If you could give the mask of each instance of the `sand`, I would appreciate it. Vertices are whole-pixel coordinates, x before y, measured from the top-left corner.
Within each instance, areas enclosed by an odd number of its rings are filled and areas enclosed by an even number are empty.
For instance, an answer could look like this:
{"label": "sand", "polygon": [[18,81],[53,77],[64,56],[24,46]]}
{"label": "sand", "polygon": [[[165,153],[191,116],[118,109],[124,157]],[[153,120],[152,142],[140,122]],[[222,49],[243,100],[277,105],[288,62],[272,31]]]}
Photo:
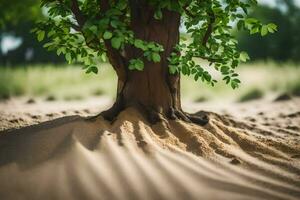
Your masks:
{"label": "sand", "polygon": [[[219,104],[198,104],[190,105],[185,109],[192,111],[203,107],[211,112],[205,112],[209,117],[211,122],[203,127],[179,121],[164,121],[151,126],[133,107],[123,111],[112,124],[99,117],[94,120],[89,120],[85,117],[93,114],[95,105],[92,101],[86,104],[68,104],[68,108],[59,106],[59,103],[37,103],[25,106],[17,100],[0,105],[0,121],[2,132],[0,132],[0,199],[102,199],[231,199],[300,199],[300,98],[280,102],[258,101],[242,104],[223,105]],[[36,115],[41,117],[31,118]]]}

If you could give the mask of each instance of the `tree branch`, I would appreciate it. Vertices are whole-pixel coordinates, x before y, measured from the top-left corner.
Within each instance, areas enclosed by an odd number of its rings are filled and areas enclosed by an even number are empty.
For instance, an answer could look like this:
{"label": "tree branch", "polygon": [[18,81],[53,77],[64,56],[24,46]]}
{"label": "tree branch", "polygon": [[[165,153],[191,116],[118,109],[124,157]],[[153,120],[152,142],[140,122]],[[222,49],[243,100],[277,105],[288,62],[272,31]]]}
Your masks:
{"label": "tree branch", "polygon": [[[115,70],[119,78],[120,79],[125,80],[125,74],[126,76],[125,69],[125,61],[119,51],[113,48],[109,40],[104,40],[104,43],[106,48],[106,52],[110,62]],[[71,0],[71,5],[70,9],[74,16],[76,21],[77,21],[78,25],[76,25],[72,23],[71,26],[74,30],[81,32],[85,40],[88,47],[95,50],[99,50],[100,49],[94,47],[96,46],[91,44],[94,42],[100,42],[97,40],[98,41],[92,40],[91,42],[87,42],[86,38],[83,32],[82,33],[82,29],[86,21],[86,17],[84,15],[81,11],[78,4],[78,0]],[[109,1],[107,0],[102,0],[98,3],[100,3],[100,12],[104,13],[110,8]],[[60,2],[59,3],[63,4],[62,0],[57,0]]]}
{"label": "tree branch", "polygon": [[[207,29],[202,40],[202,45],[205,46],[207,42],[213,31],[213,23],[214,25],[216,18],[215,20],[215,15],[211,9],[208,13],[209,16],[209,20]],[[183,7],[184,12],[185,10],[186,15],[187,15],[192,18],[196,17],[197,16],[192,13],[187,9],[188,5],[187,5]]]}
{"label": "tree branch", "polygon": [[[119,51],[113,48],[109,40],[104,40],[104,43],[107,50],[107,56],[109,60],[109,61],[116,72],[119,79],[120,80],[124,82],[126,79],[126,61]],[[100,12],[103,13],[104,13],[110,9],[109,0],[101,0],[100,3]]]}
{"label": "tree branch", "polygon": [[79,7],[78,2],[77,0],[71,0],[71,8],[70,8],[80,28],[82,28],[84,25],[86,21],[85,17],[82,13]]}
{"label": "tree branch", "polygon": [[[86,21],[85,17],[81,11],[79,7],[78,2],[77,0],[71,0],[71,5],[70,9],[72,13],[73,14],[75,19],[79,26],[78,28],[78,26],[73,24],[72,27],[73,28],[78,31],[80,27],[81,29]],[[59,4],[64,5],[64,4],[63,0],[58,0]]]}
{"label": "tree branch", "polygon": [[113,48],[110,42],[111,41],[104,41],[106,49],[107,49],[107,56],[111,65],[112,65],[118,76],[118,78],[125,82],[126,79],[126,61],[122,56],[119,51]]}
{"label": "tree branch", "polygon": [[219,62],[223,60],[220,59],[207,57],[203,56],[194,55],[191,57],[200,58],[206,60],[210,62]]}
{"label": "tree branch", "polygon": [[[82,31],[82,29],[86,21],[86,19],[82,12],[81,11],[79,7],[78,2],[77,0],[71,0],[71,5],[70,9],[77,23],[77,24],[70,22],[70,26],[75,30],[82,33],[82,34],[85,39],[86,45],[90,48],[96,50],[100,50],[91,45],[91,42],[87,42],[86,38]],[[64,5],[64,2],[62,0],[58,0],[58,2],[62,5]]]}
{"label": "tree branch", "polygon": [[183,6],[183,9],[188,16],[194,18],[195,17],[197,17],[186,8],[189,6],[185,6],[184,8]]}
{"label": "tree branch", "polygon": [[100,0],[100,11],[104,13],[105,12],[110,8],[109,1],[110,0]]}
{"label": "tree branch", "polygon": [[71,22],[69,22],[69,23],[72,29],[73,28],[75,31],[80,32],[81,30],[81,29],[78,25]]}
{"label": "tree branch", "polygon": [[202,45],[205,46],[207,42],[213,31],[213,25],[216,19],[215,20],[215,16],[212,10],[209,13],[208,11],[209,18],[208,27],[206,31],[202,40]]}

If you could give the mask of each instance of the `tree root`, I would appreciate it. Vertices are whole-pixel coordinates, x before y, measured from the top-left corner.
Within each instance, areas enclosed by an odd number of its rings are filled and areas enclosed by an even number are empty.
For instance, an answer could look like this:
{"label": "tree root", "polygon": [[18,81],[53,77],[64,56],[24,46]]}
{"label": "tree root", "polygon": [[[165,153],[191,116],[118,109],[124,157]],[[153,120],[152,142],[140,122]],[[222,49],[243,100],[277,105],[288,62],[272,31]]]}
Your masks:
{"label": "tree root", "polygon": [[202,126],[206,125],[209,121],[209,118],[207,114],[203,113],[200,114],[202,115],[194,114],[187,114],[188,118],[194,123]]}
{"label": "tree root", "polygon": [[156,111],[155,110],[148,107],[143,107],[139,106],[139,110],[143,113],[151,124],[155,124],[158,122],[164,121],[165,119],[176,120],[181,120],[190,123],[194,123],[199,125],[202,126],[206,125],[209,121],[209,119],[207,115],[203,112],[202,112],[198,114],[189,114],[182,111],[183,110],[175,109],[171,108],[167,116],[165,116],[161,113]]}
{"label": "tree root", "polygon": [[118,115],[124,108],[118,105],[114,104],[112,107],[107,110],[104,111],[99,114],[101,116],[105,119],[109,121],[114,121],[115,119]]}
{"label": "tree root", "polygon": [[179,116],[179,120],[180,119],[186,122],[190,123],[194,123],[199,125],[202,126],[206,125],[209,121],[209,119],[207,115],[201,115],[191,114],[180,111],[178,112]]}
{"label": "tree root", "polygon": [[121,102],[122,101],[116,101],[111,108],[108,109],[102,112],[97,115],[91,117],[86,120],[92,121],[96,120],[99,116],[101,116],[106,120],[112,122],[114,121],[121,111],[123,111],[125,108]]}
{"label": "tree root", "polygon": [[[209,119],[207,115],[203,112],[202,112],[195,114],[191,114],[183,112],[183,111],[178,109],[170,108],[169,113],[166,115],[162,114],[164,113],[159,112],[152,108],[147,106],[140,105],[136,105],[132,107],[135,107],[143,114],[150,124],[155,124],[159,122],[165,121],[166,119],[175,120],[181,120],[190,123],[194,123],[199,125],[202,126],[206,125],[209,121]],[[114,103],[112,107],[107,110],[106,110],[95,116],[88,118],[88,120],[94,120],[101,115],[104,119],[113,123],[121,111],[122,111],[127,108],[122,104],[117,102]]]}

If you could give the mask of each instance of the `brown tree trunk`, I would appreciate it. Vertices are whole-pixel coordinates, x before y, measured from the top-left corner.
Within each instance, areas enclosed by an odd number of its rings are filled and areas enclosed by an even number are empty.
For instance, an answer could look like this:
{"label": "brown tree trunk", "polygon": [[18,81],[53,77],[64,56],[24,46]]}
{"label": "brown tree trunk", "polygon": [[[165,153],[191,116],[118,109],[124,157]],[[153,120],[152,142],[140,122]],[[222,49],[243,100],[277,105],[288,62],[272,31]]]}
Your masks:
{"label": "brown tree trunk", "polygon": [[147,41],[152,41],[163,45],[164,50],[160,55],[162,60],[158,63],[150,62],[144,59],[144,71],[128,70],[128,61],[133,58],[140,58],[143,52],[138,49],[131,47],[126,47],[125,50],[126,58],[125,63],[125,69],[121,71],[122,67],[116,60],[116,56],[113,55],[113,50],[110,51],[111,55],[109,55],[110,61],[115,63],[114,69],[117,71],[118,79],[117,100],[111,109],[102,113],[103,116],[111,120],[122,110],[127,107],[137,107],[144,111],[151,122],[156,122],[162,117],[166,117],[170,119],[176,119],[178,118],[187,121],[196,118],[188,115],[182,111],[180,97],[180,74],[171,75],[168,71],[168,63],[167,59],[170,55],[174,48],[179,42],[179,37],[180,15],[178,12],[163,10],[163,18],[157,21],[154,17],[154,9],[145,2],[140,0],[141,1],[131,1],[131,27],[134,32],[135,37]]}

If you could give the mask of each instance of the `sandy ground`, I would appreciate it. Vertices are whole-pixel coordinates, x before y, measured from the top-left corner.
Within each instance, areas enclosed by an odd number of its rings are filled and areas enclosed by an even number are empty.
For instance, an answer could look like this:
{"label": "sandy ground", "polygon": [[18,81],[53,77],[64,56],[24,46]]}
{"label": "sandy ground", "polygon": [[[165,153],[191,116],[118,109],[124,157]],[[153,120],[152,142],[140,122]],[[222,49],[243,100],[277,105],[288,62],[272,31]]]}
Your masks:
{"label": "sandy ground", "polygon": [[29,101],[25,97],[0,103],[0,164],[0,199],[300,199],[300,97],[291,100],[274,102],[269,100],[263,100],[240,104],[204,103],[195,104],[184,102],[184,109],[190,112],[205,110],[210,119],[209,123],[203,127],[179,121],[166,121],[153,125],[148,124],[135,109],[127,109],[111,124],[100,117],[89,121],[84,117],[96,114],[110,105],[112,100],[104,98],[91,99],[81,102],[46,102],[39,100]]}

